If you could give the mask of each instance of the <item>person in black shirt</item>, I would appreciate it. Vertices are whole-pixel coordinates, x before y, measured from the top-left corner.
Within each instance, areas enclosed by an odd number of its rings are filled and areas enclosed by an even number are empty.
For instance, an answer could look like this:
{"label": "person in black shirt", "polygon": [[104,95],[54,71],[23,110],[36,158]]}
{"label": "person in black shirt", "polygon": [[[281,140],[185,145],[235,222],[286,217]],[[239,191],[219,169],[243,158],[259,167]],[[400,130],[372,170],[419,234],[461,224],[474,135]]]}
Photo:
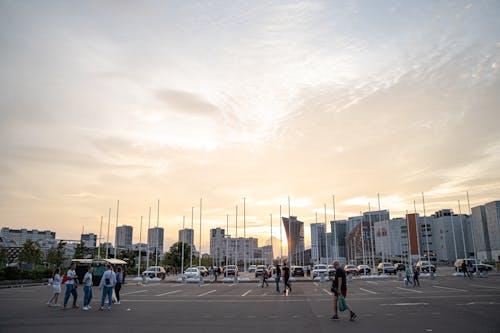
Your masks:
{"label": "person in black shirt", "polygon": [[289,289],[290,294],[292,290],[290,283],[289,282],[290,273],[290,270],[286,263],[284,263],[283,266],[282,270],[284,279],[284,293],[286,293],[286,288],[288,287]]}
{"label": "person in black shirt", "polygon": [[276,292],[278,293],[280,292],[280,288],[279,285],[281,277],[281,269],[279,264],[276,264],[275,273],[275,274]]}
{"label": "person in black shirt", "polygon": [[[335,270],[335,277],[332,283],[332,291],[334,295],[334,300],[333,304],[334,314],[331,318],[333,320],[339,320],[338,313],[338,297],[339,291],[342,296],[346,299],[347,289],[346,272],[340,267],[340,263],[337,259],[333,263]],[[358,316],[349,308],[351,307],[347,306],[347,310],[349,310],[350,314],[350,320],[353,321]]]}

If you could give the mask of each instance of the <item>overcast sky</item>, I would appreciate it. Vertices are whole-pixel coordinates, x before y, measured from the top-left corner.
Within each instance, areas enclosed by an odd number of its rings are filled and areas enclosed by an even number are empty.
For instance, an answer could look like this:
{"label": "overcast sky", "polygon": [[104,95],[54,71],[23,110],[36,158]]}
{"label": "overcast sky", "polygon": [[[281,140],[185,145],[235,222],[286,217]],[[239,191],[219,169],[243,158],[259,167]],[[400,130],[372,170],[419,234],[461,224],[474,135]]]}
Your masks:
{"label": "overcast sky", "polygon": [[326,203],[328,221],[333,219],[333,194],[337,218],[346,218],[377,207],[378,192],[382,209],[390,209],[392,217],[403,216],[417,201],[417,211],[423,215],[421,192],[425,193],[427,214],[446,207],[467,212],[466,190],[473,206],[500,199],[500,2],[494,1],[292,1],[0,1],[0,226],[56,230],[57,238],[79,239],[82,229],[99,234],[101,215],[107,231],[108,208],[112,207],[111,236],[116,222],[116,201],[120,199],[119,224],[134,225],[134,243],[139,241],[140,215],[147,226],[148,209],[152,206],[151,224],[156,224],[157,200],[161,200],[159,225],[165,228],[167,246],[176,239],[184,215],[191,225],[191,207],[195,207],[195,227],[199,228],[199,199],[203,198],[203,252],[208,251],[208,228],[226,226],[226,214],[230,214],[230,234],[235,235],[235,208],[238,204],[238,226],[243,227],[243,198],[246,198],[246,235],[259,237],[261,246],[270,235],[270,214],[273,214],[274,236],[279,237],[279,206],[288,216],[288,195],[291,200],[291,213],[306,223],[306,243],[316,211],[322,223]]}

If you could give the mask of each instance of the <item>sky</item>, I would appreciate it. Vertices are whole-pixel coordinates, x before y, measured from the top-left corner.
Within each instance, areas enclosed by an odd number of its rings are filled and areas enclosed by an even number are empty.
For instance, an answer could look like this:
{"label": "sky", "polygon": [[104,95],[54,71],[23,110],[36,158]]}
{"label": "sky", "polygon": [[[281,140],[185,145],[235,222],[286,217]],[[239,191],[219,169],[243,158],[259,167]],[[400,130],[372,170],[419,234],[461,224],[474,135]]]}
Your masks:
{"label": "sky", "polygon": [[82,230],[106,236],[109,211],[112,240],[116,224],[134,226],[134,242],[139,242],[140,221],[143,216],[143,243],[148,223],[165,228],[166,248],[174,242],[183,223],[190,228],[194,211],[195,245],[199,248],[200,202],[202,198],[202,252],[208,252],[208,229],[230,225],[229,234],[236,235],[236,209],[238,205],[238,236],[258,237],[261,246],[269,239],[273,222],[273,236],[279,238],[279,215],[288,216],[288,201],[290,197],[290,213],[305,222],[306,244],[310,243],[310,222],[333,220],[334,206],[336,219],[344,219],[364,211],[382,209],[389,209],[392,217],[401,217],[407,211],[423,214],[424,202],[427,215],[447,207],[467,214],[467,190],[471,207],[500,199],[500,3],[496,1],[32,1],[0,1],[0,226],[56,231],[58,239],[79,239]]}

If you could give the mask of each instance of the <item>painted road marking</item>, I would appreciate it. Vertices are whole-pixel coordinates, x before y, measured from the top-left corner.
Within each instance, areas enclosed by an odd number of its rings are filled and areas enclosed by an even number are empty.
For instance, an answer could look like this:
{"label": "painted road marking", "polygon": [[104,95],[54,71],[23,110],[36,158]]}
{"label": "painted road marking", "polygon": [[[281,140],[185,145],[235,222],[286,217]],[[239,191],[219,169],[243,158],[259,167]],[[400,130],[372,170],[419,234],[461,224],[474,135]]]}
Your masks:
{"label": "painted road marking", "polygon": [[217,290],[212,290],[207,292],[206,292],[196,296],[198,296],[198,297],[207,295],[208,294],[215,292]]}
{"label": "painted road marking", "polygon": [[377,282],[371,281],[366,281],[367,283],[374,284],[379,284]]}
{"label": "painted road marking", "polygon": [[379,304],[382,306],[414,306],[425,305],[429,305],[429,303],[422,302],[419,302],[415,303],[402,303],[384,304]]}
{"label": "painted road marking", "polygon": [[467,292],[467,290],[454,288],[446,287],[438,286],[434,286],[432,287],[443,289],[451,290],[456,291]]}
{"label": "painted road marking", "polygon": [[376,292],[362,288],[358,288],[361,290],[372,294],[378,294]]}
{"label": "painted road marking", "polygon": [[158,297],[166,295],[171,294],[177,293],[183,291],[181,290],[175,290],[173,291],[172,291],[164,293],[157,295],[156,296]]}
{"label": "painted road marking", "polygon": [[472,284],[474,286],[480,287],[493,289],[500,290],[500,288],[496,287],[486,286],[482,285]]}
{"label": "painted road marking", "polygon": [[333,294],[325,289],[323,289],[324,292],[331,296]]}
{"label": "painted road marking", "polygon": [[122,293],[122,295],[127,295],[146,292],[149,290],[140,290],[138,291],[130,292],[126,293]]}
{"label": "painted road marking", "polygon": [[397,287],[395,288],[405,291],[409,291],[418,293],[422,293],[424,292],[412,289]]}
{"label": "painted road marking", "polygon": [[250,293],[252,290],[251,288],[250,290],[249,290],[240,296],[242,296],[243,297]]}

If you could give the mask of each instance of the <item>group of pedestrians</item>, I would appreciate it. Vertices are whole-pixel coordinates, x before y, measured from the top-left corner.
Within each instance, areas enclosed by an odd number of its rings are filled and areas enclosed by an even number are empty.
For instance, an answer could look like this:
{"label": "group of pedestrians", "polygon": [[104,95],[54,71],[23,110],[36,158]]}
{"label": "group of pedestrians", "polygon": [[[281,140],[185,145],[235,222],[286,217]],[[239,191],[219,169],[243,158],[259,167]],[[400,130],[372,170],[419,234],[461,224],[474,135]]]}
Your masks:
{"label": "group of pedestrians", "polygon": [[282,268],[279,264],[276,264],[275,269],[275,274],[276,292],[280,294],[280,282],[282,275],[283,277],[283,293],[286,293],[288,288],[289,293],[291,293],[292,289],[289,279],[290,277],[290,270],[285,261]]}
{"label": "group of pedestrians", "polygon": [[[65,283],[65,288],[66,286],[62,310],[66,310],[71,295],[72,297],[72,309],[78,309],[77,301],[78,297],[78,277],[75,270],[76,264],[72,263],[65,276],[61,277],[59,268],[55,269],[52,280],[53,295],[46,304],[53,307],[60,307],[58,300],[61,290],[61,285]],[[108,303],[107,310],[111,310],[113,302],[113,290],[116,297],[114,304],[120,304],[120,292],[123,281],[123,275],[122,268],[118,266],[116,274],[112,265],[108,263],[100,281],[99,288],[102,292],[99,310],[103,312],[106,299],[108,299]],[[83,306],[82,310],[87,311],[92,308],[90,304],[93,297],[92,286],[93,288],[93,267],[90,265],[81,282],[84,288]]]}
{"label": "group of pedestrians", "polygon": [[[420,273],[419,269],[413,265],[411,266],[413,267],[407,266],[405,269],[405,277],[406,277],[404,282],[405,286],[409,286],[411,285],[415,287],[420,287],[419,277]],[[413,276],[413,280],[412,282],[412,278]]]}

